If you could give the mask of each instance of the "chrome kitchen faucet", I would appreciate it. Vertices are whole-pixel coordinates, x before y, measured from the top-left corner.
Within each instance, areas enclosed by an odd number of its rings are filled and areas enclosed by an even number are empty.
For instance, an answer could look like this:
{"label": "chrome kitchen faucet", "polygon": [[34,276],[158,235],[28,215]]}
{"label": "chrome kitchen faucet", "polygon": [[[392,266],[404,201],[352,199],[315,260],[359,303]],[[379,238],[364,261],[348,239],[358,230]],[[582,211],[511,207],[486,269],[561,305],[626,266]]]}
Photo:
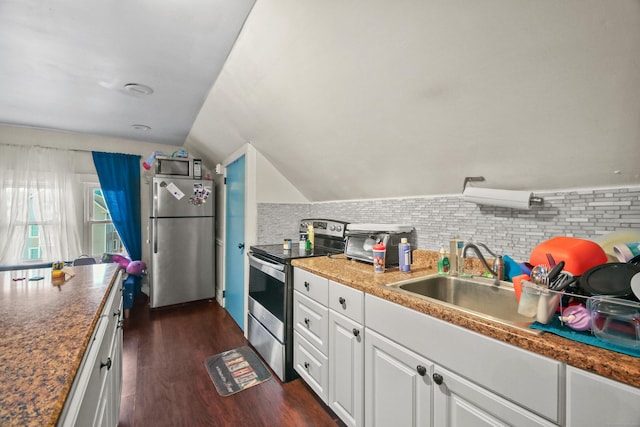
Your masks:
{"label": "chrome kitchen faucet", "polygon": [[[466,253],[469,248],[473,249],[476,254],[486,268],[492,275],[495,279],[494,283],[498,286],[501,279],[502,281],[504,274],[504,265],[503,256],[494,254],[485,244],[481,243],[473,244],[475,243],[468,243],[463,246],[461,254],[464,266],[464,260],[466,257]],[[482,247],[490,254],[495,258],[494,262],[492,266],[490,266],[479,250],[478,246]]]}

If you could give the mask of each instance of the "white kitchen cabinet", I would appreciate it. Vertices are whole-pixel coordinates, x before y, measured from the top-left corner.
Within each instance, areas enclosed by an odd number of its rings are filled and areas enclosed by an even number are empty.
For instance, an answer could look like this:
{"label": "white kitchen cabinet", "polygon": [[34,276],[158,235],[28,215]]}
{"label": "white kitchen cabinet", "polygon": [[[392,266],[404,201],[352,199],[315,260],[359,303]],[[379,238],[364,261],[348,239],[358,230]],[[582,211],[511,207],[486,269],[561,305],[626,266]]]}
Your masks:
{"label": "white kitchen cabinet", "polygon": [[362,426],[364,393],[363,384],[363,358],[364,347],[363,338],[364,296],[362,292],[299,269],[294,268],[294,369],[318,396],[349,426]]}
{"label": "white kitchen cabinet", "polygon": [[86,351],[59,420],[58,425],[65,427],[70,426],[98,426],[113,427],[118,425],[122,380],[122,280],[120,272],[101,312],[89,345]]}
{"label": "white kitchen cabinet", "polygon": [[330,343],[329,348],[329,407],[349,426],[363,426],[363,412],[364,390],[363,385],[364,329],[362,325],[330,309],[329,318]]}
{"label": "white kitchen cabinet", "polygon": [[640,426],[640,389],[636,388],[572,367],[567,367],[567,427],[634,426]]}
{"label": "white kitchen cabinet", "polygon": [[390,340],[366,327],[365,332],[365,425],[369,427],[403,426],[410,427],[427,427],[432,425],[432,385],[433,363],[425,358]]}
{"label": "white kitchen cabinet", "polygon": [[335,282],[329,281],[329,398],[329,406],[348,426],[357,427],[363,425],[364,409],[364,328],[362,324],[364,313],[364,293],[360,291]]}
{"label": "white kitchen cabinet", "polygon": [[329,280],[294,267],[294,299],[293,304],[294,344],[293,355],[294,369],[316,394],[327,404],[329,403],[329,390],[328,386],[329,372],[328,350],[329,346],[329,332],[328,305]]}
{"label": "white kitchen cabinet", "polygon": [[433,425],[440,427],[495,426],[516,426],[520,427],[535,426],[554,426],[554,424],[509,401],[494,394],[486,389],[443,368],[435,365],[432,377],[434,384],[434,420]]}
{"label": "white kitchen cabinet", "polygon": [[[488,425],[498,425],[511,417],[526,424],[541,425],[553,424],[561,425],[564,421],[564,364],[501,342],[366,293],[365,298],[365,311],[366,327],[388,338],[433,362],[436,366],[433,373],[438,373],[438,366],[451,379],[434,392],[434,426],[465,425],[455,421],[459,418],[476,414]],[[366,385],[372,379],[367,376],[364,381]]]}

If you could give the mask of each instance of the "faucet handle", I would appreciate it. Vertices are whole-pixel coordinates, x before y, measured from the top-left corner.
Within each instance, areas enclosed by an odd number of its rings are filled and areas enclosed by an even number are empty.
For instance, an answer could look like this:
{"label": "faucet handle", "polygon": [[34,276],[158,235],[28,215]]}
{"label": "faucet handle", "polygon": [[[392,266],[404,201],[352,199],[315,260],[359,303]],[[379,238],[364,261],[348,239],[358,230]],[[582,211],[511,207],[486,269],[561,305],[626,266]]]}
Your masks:
{"label": "faucet handle", "polygon": [[503,280],[504,278],[504,260],[502,255],[495,256],[495,257],[493,265],[493,271],[496,275],[496,279],[499,280]]}

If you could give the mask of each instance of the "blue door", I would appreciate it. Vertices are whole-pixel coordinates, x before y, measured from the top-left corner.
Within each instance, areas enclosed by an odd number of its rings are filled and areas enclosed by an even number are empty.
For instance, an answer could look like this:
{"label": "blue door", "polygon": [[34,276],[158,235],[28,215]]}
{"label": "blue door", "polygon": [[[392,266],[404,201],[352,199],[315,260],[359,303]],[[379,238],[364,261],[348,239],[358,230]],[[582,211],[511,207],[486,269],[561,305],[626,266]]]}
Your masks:
{"label": "blue door", "polygon": [[244,155],[227,166],[226,189],[226,204],[225,221],[226,227],[225,250],[225,308],[240,327],[244,331],[245,303],[244,266],[245,262],[244,237],[245,197],[245,157]]}

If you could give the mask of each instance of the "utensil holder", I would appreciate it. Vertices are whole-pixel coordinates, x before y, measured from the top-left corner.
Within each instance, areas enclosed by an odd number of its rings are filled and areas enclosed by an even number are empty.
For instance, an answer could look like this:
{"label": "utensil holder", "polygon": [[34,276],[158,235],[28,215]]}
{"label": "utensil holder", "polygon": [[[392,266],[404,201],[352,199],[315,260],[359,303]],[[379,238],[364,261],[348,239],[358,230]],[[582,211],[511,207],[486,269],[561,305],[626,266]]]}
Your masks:
{"label": "utensil holder", "polygon": [[522,291],[518,307],[518,313],[527,317],[534,318],[540,323],[547,324],[552,320],[557,310],[563,293],[547,289],[549,288],[542,287],[528,281],[522,279]]}

